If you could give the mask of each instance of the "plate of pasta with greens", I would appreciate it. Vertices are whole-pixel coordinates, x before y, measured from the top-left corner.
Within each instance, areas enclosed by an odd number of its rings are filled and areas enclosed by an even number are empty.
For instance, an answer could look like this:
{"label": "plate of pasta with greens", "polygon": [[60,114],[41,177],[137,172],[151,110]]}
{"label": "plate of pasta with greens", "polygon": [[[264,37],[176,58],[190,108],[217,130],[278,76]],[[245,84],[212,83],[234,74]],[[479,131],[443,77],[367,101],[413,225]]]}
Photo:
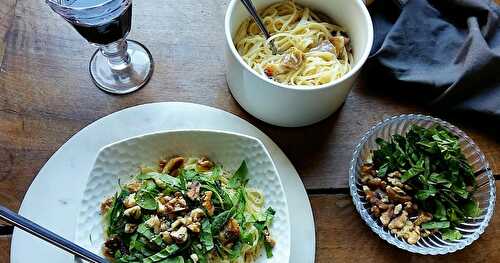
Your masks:
{"label": "plate of pasta with greens", "polygon": [[269,154],[261,142],[254,138],[234,133],[204,130],[183,130],[155,133],[124,140],[105,147],[98,154],[83,196],[77,224],[76,241],[88,249],[104,256],[111,262],[123,263],[134,262],[148,263],[219,262],[288,262],[290,250],[290,229],[287,205],[280,179]]}

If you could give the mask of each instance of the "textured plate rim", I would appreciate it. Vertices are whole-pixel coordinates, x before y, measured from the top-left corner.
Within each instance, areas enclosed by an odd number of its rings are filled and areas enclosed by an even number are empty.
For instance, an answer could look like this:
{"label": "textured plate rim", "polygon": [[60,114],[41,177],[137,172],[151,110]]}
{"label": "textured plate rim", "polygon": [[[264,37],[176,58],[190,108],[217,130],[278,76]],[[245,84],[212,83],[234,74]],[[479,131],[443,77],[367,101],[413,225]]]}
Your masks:
{"label": "textured plate rim", "polygon": [[[462,249],[476,241],[484,232],[486,228],[489,224],[494,213],[496,200],[496,187],[492,172],[489,163],[484,154],[471,138],[467,134],[457,127],[446,121],[433,117],[420,114],[403,114],[386,118],[370,128],[362,137],[360,141],[355,147],[350,164],[349,173],[349,186],[352,199],[358,213],[366,224],[382,239],[390,244],[407,251],[424,255],[442,255],[455,252]],[[356,181],[356,160],[360,152],[362,147],[373,133],[390,123],[399,121],[402,119],[409,119],[426,120],[441,124],[447,128],[451,128],[453,132],[459,135],[473,147],[478,149],[479,159],[484,162],[485,172],[488,178],[489,189],[490,193],[488,203],[489,210],[485,216],[484,221],[474,233],[474,234],[462,242],[439,248],[425,248],[413,245],[396,238],[376,223],[365,208],[360,204],[360,197],[357,192]]]}
{"label": "textured plate rim", "polygon": [[[128,141],[141,139],[142,138],[157,135],[197,132],[224,135],[228,135],[246,138],[257,142],[263,150],[267,159],[271,162],[272,169],[276,176],[283,196],[284,210],[286,221],[287,222],[286,231],[288,233],[286,252],[285,261],[289,262],[291,254],[291,223],[287,198],[278,170],[268,150],[261,140],[252,136],[247,135],[235,132],[213,129],[174,129],[172,130],[161,130],[129,137],[113,142],[102,147],[97,151],[86,181],[84,185],[83,194],[87,193],[87,189],[92,173],[94,172],[95,166],[100,154],[107,149]],[[78,227],[81,223],[81,209],[78,209],[74,233],[76,238],[78,231]],[[81,262],[76,256],[75,258],[75,262]],[[79,201],[80,205],[84,200],[83,198]]]}

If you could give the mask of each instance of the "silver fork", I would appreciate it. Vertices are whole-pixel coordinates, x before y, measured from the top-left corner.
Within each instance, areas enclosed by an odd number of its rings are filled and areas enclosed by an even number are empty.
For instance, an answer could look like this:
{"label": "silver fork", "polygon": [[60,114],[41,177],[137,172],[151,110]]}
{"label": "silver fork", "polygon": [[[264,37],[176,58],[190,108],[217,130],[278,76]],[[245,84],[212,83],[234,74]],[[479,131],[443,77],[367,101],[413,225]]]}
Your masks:
{"label": "silver fork", "polygon": [[[251,0],[241,0],[241,1],[248,11],[253,18],[259,28],[263,33],[266,39],[269,39],[271,36],[261,19],[256,10],[256,9]],[[271,49],[273,53],[273,54],[277,54],[277,50],[274,44],[274,40],[270,40],[269,43]]]}
{"label": "silver fork", "polygon": [[89,251],[66,239],[35,223],[19,215],[5,207],[0,205],[0,218],[6,222],[13,225],[26,232],[44,240],[68,252],[81,258],[82,259],[92,263],[109,263],[108,261],[101,257]]}

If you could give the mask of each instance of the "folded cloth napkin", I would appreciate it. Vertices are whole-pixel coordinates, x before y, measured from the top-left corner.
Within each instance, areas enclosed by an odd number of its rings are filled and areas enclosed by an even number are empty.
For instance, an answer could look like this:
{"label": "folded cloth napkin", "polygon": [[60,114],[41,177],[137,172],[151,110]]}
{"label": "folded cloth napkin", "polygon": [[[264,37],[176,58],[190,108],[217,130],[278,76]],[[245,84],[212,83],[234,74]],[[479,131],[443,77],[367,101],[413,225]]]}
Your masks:
{"label": "folded cloth napkin", "polygon": [[496,121],[500,121],[500,7],[492,1],[482,0],[409,0],[403,5],[397,5],[394,0],[377,0],[369,7],[374,25],[375,39],[371,54],[371,64],[383,70],[398,81],[397,88],[405,94],[419,97],[442,110],[480,113],[493,117]]}

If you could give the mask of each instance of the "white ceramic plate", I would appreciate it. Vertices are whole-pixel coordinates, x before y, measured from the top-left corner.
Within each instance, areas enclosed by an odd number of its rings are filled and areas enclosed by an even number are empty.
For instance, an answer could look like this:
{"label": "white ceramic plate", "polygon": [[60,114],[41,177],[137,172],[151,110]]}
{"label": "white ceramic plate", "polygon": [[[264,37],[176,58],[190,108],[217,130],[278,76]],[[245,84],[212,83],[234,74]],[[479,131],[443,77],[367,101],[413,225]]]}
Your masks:
{"label": "white ceramic plate", "polygon": [[127,182],[136,174],[140,165],[152,166],[156,165],[158,159],[178,155],[188,157],[200,157],[205,156],[214,162],[222,164],[224,168],[234,172],[244,159],[247,163],[249,174],[249,186],[261,190],[265,197],[265,207],[271,206],[276,212],[275,218],[271,228],[272,235],[277,242],[273,250],[273,257],[267,260],[264,252],[256,262],[287,262],[290,254],[290,228],[288,216],[288,207],[280,179],[270,155],[263,144],[255,138],[235,133],[210,130],[179,130],[154,133],[131,138],[106,146],[98,153],[85,188],[76,227],[75,241],[89,250],[97,254],[102,254],[102,249],[105,239],[102,223],[102,218],[99,212],[101,202],[106,198],[115,194],[119,189],[117,182]]}
{"label": "white ceramic plate", "polygon": [[[165,130],[184,129],[215,129],[236,132],[257,138],[266,146],[275,164],[281,179],[289,207],[291,234],[290,262],[306,263],[315,261],[315,234],[314,221],[309,200],[299,176],[291,163],[275,143],[262,132],[249,123],[234,115],[218,109],[197,104],[176,102],[164,102],[135,106],[112,114],[96,121],[80,131],[67,141],[47,162],[36,177],[27,192],[19,211],[21,215],[25,216],[70,240],[74,240],[78,208],[88,176],[97,153],[104,146],[117,141],[142,134]],[[67,263],[73,261],[73,257],[67,253],[25,233],[15,229],[11,245],[11,263],[40,262],[40,259],[50,259],[50,263]]]}

